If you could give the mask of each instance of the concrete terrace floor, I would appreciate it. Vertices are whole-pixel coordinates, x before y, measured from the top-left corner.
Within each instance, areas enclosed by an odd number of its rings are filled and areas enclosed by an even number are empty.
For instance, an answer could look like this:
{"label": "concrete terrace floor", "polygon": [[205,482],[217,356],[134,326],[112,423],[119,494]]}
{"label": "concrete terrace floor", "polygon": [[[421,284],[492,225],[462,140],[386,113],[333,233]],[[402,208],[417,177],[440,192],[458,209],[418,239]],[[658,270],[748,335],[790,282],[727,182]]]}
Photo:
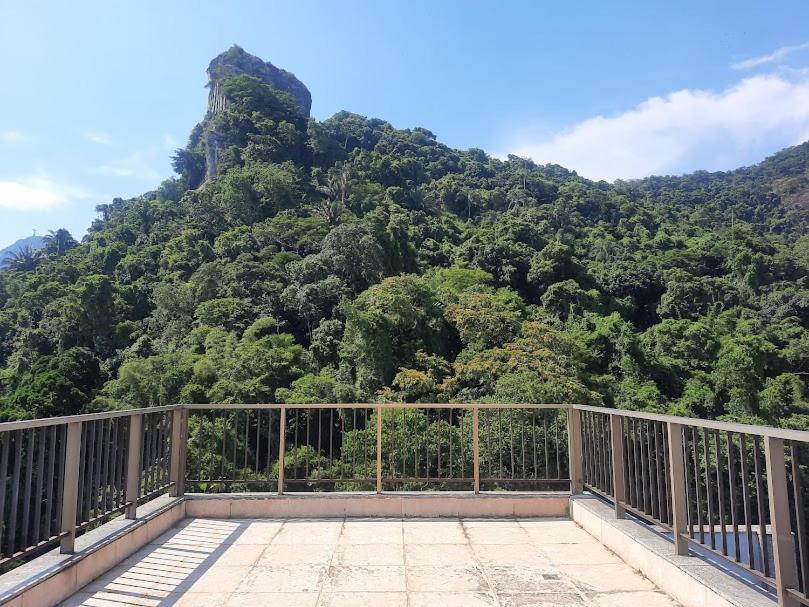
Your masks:
{"label": "concrete terrace floor", "polygon": [[611,607],[673,607],[677,604],[571,521],[556,519],[461,519],[339,519],[235,520],[187,519],[62,604],[72,606],[192,606],[347,607],[351,606],[394,607],[473,607],[494,605],[504,607],[561,607],[572,606]]}

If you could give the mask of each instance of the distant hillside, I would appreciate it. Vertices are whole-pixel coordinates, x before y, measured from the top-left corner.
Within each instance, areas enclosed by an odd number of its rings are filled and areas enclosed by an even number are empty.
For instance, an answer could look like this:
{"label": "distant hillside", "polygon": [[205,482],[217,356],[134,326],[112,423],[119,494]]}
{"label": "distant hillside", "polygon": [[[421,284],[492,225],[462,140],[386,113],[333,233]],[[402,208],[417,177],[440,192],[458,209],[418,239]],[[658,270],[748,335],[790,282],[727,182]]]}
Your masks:
{"label": "distant hillside", "polygon": [[[480,149],[453,150],[425,128],[397,129],[384,120],[341,111],[323,122],[308,116],[309,92],[294,76],[235,47],[211,63],[209,109],[172,161],[178,176],[137,197],[97,207],[99,215],[79,245],[65,232],[51,234],[42,255],[29,256],[0,274],[0,419],[174,403],[436,402],[577,402],[809,429],[809,210],[802,205],[809,182],[809,144],[789,148],[754,166],[733,171],[597,183],[559,166],[511,156],[501,161]],[[224,428],[207,422],[190,427],[189,445],[205,445]]]}
{"label": "distant hillside", "polygon": [[5,260],[26,247],[29,247],[35,250],[42,249],[45,245],[44,237],[34,235],[29,237],[18,240],[9,246],[1,250],[0,251],[0,268],[3,267]]}

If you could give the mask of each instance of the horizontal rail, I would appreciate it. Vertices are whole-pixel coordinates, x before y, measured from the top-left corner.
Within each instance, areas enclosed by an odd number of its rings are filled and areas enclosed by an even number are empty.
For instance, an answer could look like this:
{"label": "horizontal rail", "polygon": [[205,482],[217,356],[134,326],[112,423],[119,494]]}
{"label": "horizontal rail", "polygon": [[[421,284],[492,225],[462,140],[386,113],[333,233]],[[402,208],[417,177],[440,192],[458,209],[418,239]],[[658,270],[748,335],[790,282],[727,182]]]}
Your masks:
{"label": "horizontal rail", "polygon": [[568,405],[582,411],[588,411],[610,415],[616,415],[627,418],[632,418],[665,423],[672,423],[714,430],[776,438],[804,442],[809,442],[809,431],[802,431],[765,426],[708,420],[636,411],[581,405]]}
{"label": "horizontal rail", "polygon": [[120,410],[76,415],[13,421],[0,423],[0,433],[15,430],[20,430],[72,423],[75,422],[86,422],[104,419],[109,419],[123,417],[129,417],[140,414],[171,411],[184,409],[185,405],[165,405],[165,406]]}
{"label": "horizontal rail", "polygon": [[510,403],[499,404],[495,403],[325,403],[303,404],[274,404],[270,403],[254,404],[219,404],[186,404],[177,406],[190,410],[264,410],[297,409],[368,409],[372,408],[395,409],[458,409],[471,410],[475,408],[482,409],[555,409],[564,410],[578,405],[562,404],[532,404]]}

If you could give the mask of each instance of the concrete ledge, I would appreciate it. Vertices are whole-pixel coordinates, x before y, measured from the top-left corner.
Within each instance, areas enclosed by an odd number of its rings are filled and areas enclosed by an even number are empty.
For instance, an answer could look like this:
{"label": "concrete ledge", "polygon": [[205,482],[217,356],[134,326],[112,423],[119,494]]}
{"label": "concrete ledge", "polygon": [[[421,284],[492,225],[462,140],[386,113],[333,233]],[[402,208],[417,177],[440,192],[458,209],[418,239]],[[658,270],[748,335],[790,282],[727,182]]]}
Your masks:
{"label": "concrete ledge", "polygon": [[564,492],[518,493],[488,492],[477,494],[465,492],[416,492],[375,493],[357,492],[353,493],[286,493],[282,495],[272,494],[187,494],[185,507],[187,517],[226,518],[279,518],[410,517],[568,517],[570,493]]}
{"label": "concrete ledge", "polygon": [[163,496],[138,507],[138,519],[130,520],[120,517],[86,533],[77,539],[74,554],[60,554],[57,548],[5,574],[0,577],[0,604],[15,607],[46,607],[58,604],[169,529],[185,517],[185,499]]}
{"label": "concrete ledge", "polygon": [[630,519],[621,520],[615,519],[614,509],[593,496],[573,496],[570,500],[570,513],[573,520],[632,567],[639,571],[662,590],[686,607],[772,607],[776,604],[772,597],[757,591],[748,584],[696,555],[688,556],[675,556],[672,542],[638,521]]}

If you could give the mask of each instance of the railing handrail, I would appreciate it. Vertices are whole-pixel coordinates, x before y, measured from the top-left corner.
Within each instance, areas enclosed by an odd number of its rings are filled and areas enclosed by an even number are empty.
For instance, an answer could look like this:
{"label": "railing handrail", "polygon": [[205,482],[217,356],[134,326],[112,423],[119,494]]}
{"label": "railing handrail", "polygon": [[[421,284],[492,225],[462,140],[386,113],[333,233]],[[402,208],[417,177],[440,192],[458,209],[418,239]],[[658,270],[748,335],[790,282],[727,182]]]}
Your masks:
{"label": "railing handrail", "polygon": [[38,418],[27,420],[19,420],[0,423],[0,433],[15,430],[21,430],[67,424],[77,422],[84,422],[128,416],[177,410],[186,407],[183,405],[174,404],[161,406],[109,411],[103,412],[44,418]]}
{"label": "railing handrail", "polygon": [[573,408],[583,411],[612,415],[618,415],[623,417],[683,425],[687,426],[742,434],[755,435],[786,440],[802,442],[809,442],[809,431],[802,431],[768,426],[709,420],[670,415],[585,405],[569,405]]}
{"label": "railing handrail", "polygon": [[221,410],[225,409],[240,410],[259,409],[264,410],[297,409],[376,408],[409,409],[552,409],[564,410],[571,409],[667,423],[673,423],[694,427],[809,443],[809,432],[775,427],[704,419],[569,403],[400,403],[394,402],[356,403],[322,403],[302,404],[280,403],[210,403],[178,404],[45,418],[0,422],[0,432],[20,430],[112,418],[182,409],[191,410]]}
{"label": "railing handrail", "polygon": [[301,409],[374,409],[378,408],[389,409],[463,409],[470,410],[475,408],[482,409],[553,409],[566,410],[577,405],[557,403],[559,404],[547,403],[532,404],[518,403],[410,403],[388,402],[376,402],[374,403],[332,403],[290,404],[286,403],[236,404],[217,403],[213,404],[185,404],[179,406],[191,410],[222,410],[226,409],[241,410],[262,409],[260,410]]}

